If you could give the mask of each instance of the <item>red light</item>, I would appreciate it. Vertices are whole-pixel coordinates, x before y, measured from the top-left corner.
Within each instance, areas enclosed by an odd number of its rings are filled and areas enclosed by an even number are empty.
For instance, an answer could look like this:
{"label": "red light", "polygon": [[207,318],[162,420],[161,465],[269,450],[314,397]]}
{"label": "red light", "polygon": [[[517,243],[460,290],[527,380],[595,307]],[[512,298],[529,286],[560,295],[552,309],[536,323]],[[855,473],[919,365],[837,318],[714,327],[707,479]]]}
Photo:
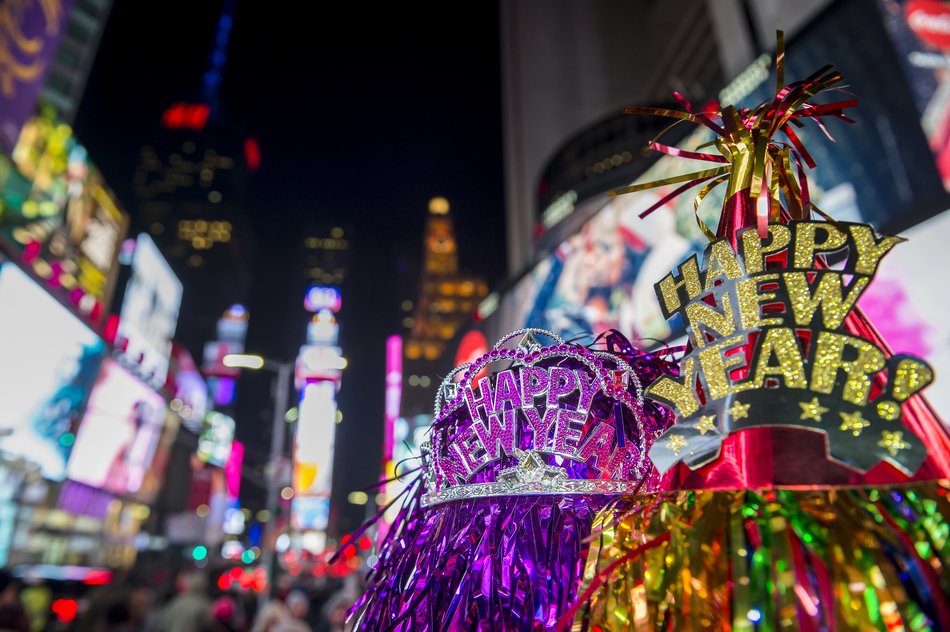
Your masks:
{"label": "red light", "polygon": [[243,573],[240,579],[240,587],[246,589],[250,588],[254,580],[253,576],[249,573]]}
{"label": "red light", "polygon": [[335,569],[336,573],[339,577],[346,577],[350,573],[350,569],[344,564],[337,564]]}
{"label": "red light", "polygon": [[355,547],[352,545],[348,545],[344,550],[344,555],[349,558],[355,556],[357,552]]}
{"label": "red light", "polygon": [[249,172],[254,173],[259,169],[262,156],[258,142],[256,138],[252,136],[246,139],[244,145],[244,155]]}
{"label": "red light", "polygon": [[259,567],[253,570],[253,576],[256,580],[256,578],[266,578],[266,571],[263,567]]}
{"label": "red light", "polygon": [[210,114],[210,107],[206,104],[191,104],[183,102],[176,102],[169,107],[163,114],[161,123],[164,128],[175,129],[184,128],[198,131],[202,130]]}
{"label": "red light", "polygon": [[103,585],[111,583],[113,577],[113,573],[109,571],[89,571],[84,575],[83,583],[89,585]]}
{"label": "red light", "polygon": [[372,545],[372,540],[368,536],[364,536],[359,540],[359,545],[362,550],[369,550]]}
{"label": "red light", "polygon": [[237,567],[231,569],[230,573],[230,577],[234,580],[238,580],[240,579],[243,572],[241,568]]}
{"label": "red light", "polygon": [[106,319],[103,330],[103,335],[107,343],[111,345],[115,343],[117,332],[119,325],[120,319],[118,314],[111,314]]}
{"label": "red light", "polygon": [[217,583],[219,588],[223,590],[229,589],[231,585],[233,580],[230,574],[224,574],[220,576],[220,577]]}
{"label": "red light", "polygon": [[289,564],[296,562],[297,558],[296,552],[292,550],[288,550],[284,555],[284,561]]}
{"label": "red light", "polygon": [[75,618],[78,609],[77,602],[72,599],[60,599],[53,602],[51,609],[57,616],[58,621],[63,622],[72,622]]}
{"label": "red light", "polygon": [[303,559],[309,559],[311,555],[310,551],[306,549],[302,549],[300,552],[300,558]]}
{"label": "red light", "polygon": [[259,591],[263,591],[266,586],[266,579],[262,577],[258,577],[253,580],[252,585],[254,590]]}
{"label": "red light", "polygon": [[301,565],[298,563],[293,563],[289,565],[288,571],[292,576],[296,576],[300,574],[301,570]]}
{"label": "red light", "polygon": [[346,545],[352,537],[349,535],[344,535],[341,539],[341,547]]}
{"label": "red light", "polygon": [[313,575],[319,578],[325,576],[327,570],[325,564],[319,564],[313,567]]}

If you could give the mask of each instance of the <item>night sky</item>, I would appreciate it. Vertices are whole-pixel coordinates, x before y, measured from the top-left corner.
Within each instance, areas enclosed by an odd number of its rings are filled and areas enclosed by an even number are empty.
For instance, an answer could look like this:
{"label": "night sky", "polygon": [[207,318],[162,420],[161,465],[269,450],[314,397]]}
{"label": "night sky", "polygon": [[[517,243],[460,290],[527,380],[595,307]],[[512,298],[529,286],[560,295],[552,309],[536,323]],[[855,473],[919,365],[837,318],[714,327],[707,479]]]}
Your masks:
{"label": "night sky", "polygon": [[[452,7],[342,3],[327,11],[299,12],[300,5],[243,1],[237,7],[220,99],[231,120],[258,138],[263,156],[260,171],[248,182],[246,207],[254,230],[254,283],[250,290],[248,351],[279,359],[292,360],[305,338],[299,268],[300,230],[309,222],[351,226],[352,257],[340,315],[341,345],[349,362],[338,399],[345,420],[338,426],[333,504],[343,510],[342,530],[353,530],[364,509],[347,505],[346,494],[378,480],[383,432],[384,342],[387,335],[402,332],[400,302],[414,299],[428,199],[440,194],[450,201],[458,235],[460,265],[496,285],[505,275],[501,113],[497,7],[491,3]],[[112,11],[75,124],[75,132],[131,214],[139,208],[131,185],[140,149],[156,134],[162,111],[175,101],[197,101],[222,4],[175,1],[156,3],[117,2]],[[270,408],[270,376],[245,372],[239,386],[238,437],[247,441],[250,466],[259,465],[267,450],[268,425],[260,411]],[[203,300],[184,287],[183,303]]]}

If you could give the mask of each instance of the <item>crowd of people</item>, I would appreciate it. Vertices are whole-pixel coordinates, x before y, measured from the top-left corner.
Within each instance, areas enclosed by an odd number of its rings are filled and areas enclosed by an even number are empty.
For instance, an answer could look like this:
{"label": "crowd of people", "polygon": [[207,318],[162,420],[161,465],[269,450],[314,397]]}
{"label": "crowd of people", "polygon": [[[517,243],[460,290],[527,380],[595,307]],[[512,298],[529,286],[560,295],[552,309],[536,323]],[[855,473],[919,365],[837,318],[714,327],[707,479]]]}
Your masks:
{"label": "crowd of people", "polygon": [[93,588],[74,601],[76,612],[64,618],[56,610],[53,590],[47,585],[28,585],[0,570],[0,632],[322,632],[348,632],[346,613],[362,593],[362,580],[358,573],[350,575],[345,579],[311,578],[303,583],[288,575],[281,576],[270,599],[262,600],[258,592],[233,588],[222,590],[209,584],[207,575],[199,572],[182,572],[164,592],[156,583],[127,578]]}

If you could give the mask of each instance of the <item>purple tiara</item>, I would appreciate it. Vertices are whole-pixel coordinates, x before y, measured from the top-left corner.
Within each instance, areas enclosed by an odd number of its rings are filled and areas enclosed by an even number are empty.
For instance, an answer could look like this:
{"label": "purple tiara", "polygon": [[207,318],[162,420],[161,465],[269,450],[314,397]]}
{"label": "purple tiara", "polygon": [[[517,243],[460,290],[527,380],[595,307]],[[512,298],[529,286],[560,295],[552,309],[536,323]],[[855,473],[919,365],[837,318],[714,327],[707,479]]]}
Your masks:
{"label": "purple tiara", "polygon": [[[422,446],[423,468],[426,491],[422,500],[423,507],[463,499],[507,496],[631,494],[650,469],[648,451],[659,429],[644,427],[643,388],[636,371],[616,353],[591,350],[580,345],[567,343],[555,334],[539,329],[522,329],[503,337],[490,352],[472,363],[458,367],[444,379],[437,395],[431,440]],[[472,387],[471,381],[484,366],[503,361],[510,365]],[[542,348],[533,334],[551,338],[556,344]],[[506,341],[523,336],[515,348],[504,348]],[[461,382],[453,381],[461,373]]]}

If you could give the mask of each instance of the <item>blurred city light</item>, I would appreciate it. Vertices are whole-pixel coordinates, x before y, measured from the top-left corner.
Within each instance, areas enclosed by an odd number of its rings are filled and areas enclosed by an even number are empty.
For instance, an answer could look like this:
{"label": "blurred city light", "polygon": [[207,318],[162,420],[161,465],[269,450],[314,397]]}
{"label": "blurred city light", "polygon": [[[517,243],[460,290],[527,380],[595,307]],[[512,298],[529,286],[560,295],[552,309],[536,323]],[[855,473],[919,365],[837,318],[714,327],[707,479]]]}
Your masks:
{"label": "blurred city light", "polygon": [[224,366],[231,368],[243,368],[258,369],[262,368],[264,364],[264,360],[259,356],[239,354],[229,354],[224,357],[222,363],[223,361]]}
{"label": "blurred city light", "polygon": [[312,371],[331,370],[343,370],[348,364],[346,359],[339,355],[340,352],[338,348],[330,347],[321,347],[313,346],[305,349],[301,356],[308,369]]}

